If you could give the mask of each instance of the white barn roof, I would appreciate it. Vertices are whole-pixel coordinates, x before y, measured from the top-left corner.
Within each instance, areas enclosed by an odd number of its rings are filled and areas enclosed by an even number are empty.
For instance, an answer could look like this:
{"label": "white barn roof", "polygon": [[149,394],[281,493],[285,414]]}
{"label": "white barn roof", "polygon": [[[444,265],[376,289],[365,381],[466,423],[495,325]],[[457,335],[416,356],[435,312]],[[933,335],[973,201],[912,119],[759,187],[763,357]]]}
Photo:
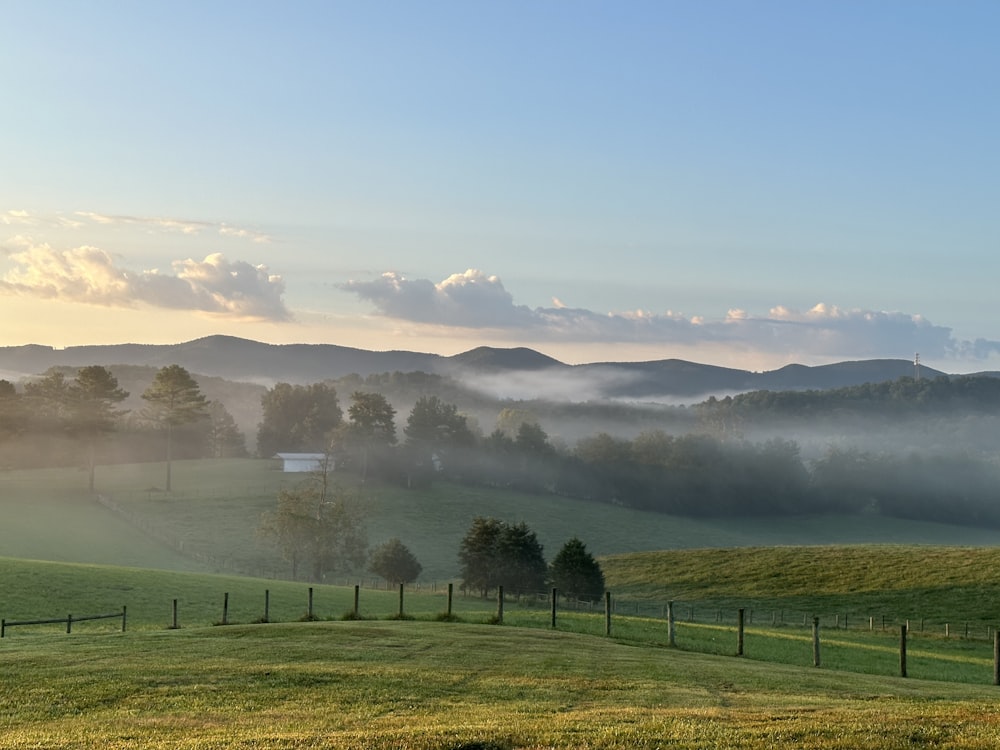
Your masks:
{"label": "white barn roof", "polygon": [[326,454],[322,453],[277,453],[276,457],[282,460],[283,464],[283,471],[288,473],[297,472],[305,472],[318,471],[322,469],[323,463],[326,459]]}

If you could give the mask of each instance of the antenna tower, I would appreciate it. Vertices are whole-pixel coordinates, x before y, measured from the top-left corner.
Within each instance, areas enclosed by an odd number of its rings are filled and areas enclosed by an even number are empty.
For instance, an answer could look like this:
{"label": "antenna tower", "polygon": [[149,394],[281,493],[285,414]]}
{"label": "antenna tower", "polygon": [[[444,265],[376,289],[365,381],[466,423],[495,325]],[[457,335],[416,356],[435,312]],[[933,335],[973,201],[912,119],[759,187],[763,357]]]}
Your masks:
{"label": "antenna tower", "polygon": [[918,383],[920,380],[920,356],[917,352],[914,357],[915,378]]}

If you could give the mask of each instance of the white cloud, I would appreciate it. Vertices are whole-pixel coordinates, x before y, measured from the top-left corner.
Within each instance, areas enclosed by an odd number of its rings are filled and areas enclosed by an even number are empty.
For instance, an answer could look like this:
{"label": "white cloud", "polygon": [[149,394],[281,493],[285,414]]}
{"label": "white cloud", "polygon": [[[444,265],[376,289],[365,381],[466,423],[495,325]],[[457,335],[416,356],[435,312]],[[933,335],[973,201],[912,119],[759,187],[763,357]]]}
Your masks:
{"label": "white cloud", "polygon": [[533,314],[527,307],[514,305],[512,296],[505,290],[499,278],[471,269],[459,274],[454,274],[437,284],[425,279],[410,280],[395,272],[387,272],[371,282],[351,281],[341,286],[374,303],[380,312],[390,317],[423,323],[476,328],[499,328],[532,326]]}
{"label": "white cloud", "polygon": [[105,227],[126,226],[148,231],[175,233],[191,236],[196,236],[203,233],[244,240],[256,243],[270,243],[271,237],[264,232],[244,227],[236,227],[226,223],[165,217],[148,217],[106,214],[89,211],[75,211],[69,216],[62,214],[49,215],[43,214],[33,214],[23,209],[13,209],[0,213],[0,224],[14,226],[53,227],[67,229],[80,229],[95,225]]}
{"label": "white cloud", "polygon": [[692,346],[706,344],[723,345],[741,350],[790,355],[847,358],[912,357],[916,351],[928,358],[969,357],[983,358],[1000,351],[1000,341],[963,342],[955,339],[950,328],[933,324],[919,314],[846,308],[821,303],[803,312],[779,304],[762,317],[734,307],[719,319],[686,315],[672,311],[654,312],[644,310],[604,313],[567,307],[554,297],[553,307],[532,309],[516,303],[499,278],[471,268],[437,283],[424,279],[410,279],[391,271],[372,281],[351,281],[341,287],[372,303],[380,315],[400,320],[468,329],[488,330],[513,341],[522,340],[591,343],[638,343]]}
{"label": "white cloud", "polygon": [[21,237],[10,241],[17,247],[4,253],[15,266],[0,281],[0,292],[25,295],[113,307],[130,307],[140,303],[162,308],[199,311],[225,316],[278,321],[288,320],[290,315],[282,300],[284,283],[281,277],[270,273],[265,266],[255,266],[243,261],[229,261],[220,253],[208,255],[202,262],[189,259],[172,262],[172,273],[166,274],[154,269],[135,272],[118,266],[112,256],[99,248],[88,245],[62,251]]}
{"label": "white cloud", "polygon": [[165,217],[147,217],[103,214],[95,212],[78,211],[73,214],[86,221],[103,226],[129,226],[143,228],[152,231],[162,231],[193,236],[205,232],[217,234],[221,236],[247,240],[257,243],[270,243],[270,236],[262,232],[246,228],[235,227],[225,223]]}

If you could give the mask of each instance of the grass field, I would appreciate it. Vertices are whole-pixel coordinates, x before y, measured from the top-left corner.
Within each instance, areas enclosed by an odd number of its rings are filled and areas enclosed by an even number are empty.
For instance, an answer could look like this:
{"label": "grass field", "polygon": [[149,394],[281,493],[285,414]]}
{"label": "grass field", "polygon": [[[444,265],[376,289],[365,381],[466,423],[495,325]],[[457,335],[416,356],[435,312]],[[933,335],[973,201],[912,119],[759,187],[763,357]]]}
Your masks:
{"label": "grass field", "polygon": [[[261,514],[273,508],[279,491],[302,479],[274,470],[272,461],[240,460],[174,462],[174,492],[162,493],[163,465],[155,464],[98,467],[98,490],[124,509],[144,532],[86,496],[86,473],[73,470],[0,472],[0,556],[123,565],[153,568],[243,573],[273,577],[288,575],[288,566],[257,534]],[[550,558],[572,535],[581,538],[594,555],[669,549],[818,544],[877,543],[1000,546],[1000,530],[901,521],[875,516],[700,520],[645,513],[611,505],[440,483],[426,490],[410,491],[394,486],[372,485],[365,510],[369,540],[373,545],[395,536],[401,538],[423,564],[423,583],[453,581],[458,574],[457,552],[461,540],[475,515],[494,516],[511,522],[525,521],[536,532]]]}
{"label": "grass field", "polygon": [[894,678],[774,664],[646,646],[572,633],[455,623],[366,621],[253,625],[105,635],[21,639],[0,648],[0,748],[412,748],[416,750],[491,748],[753,748],[796,747],[882,750],[913,747],[994,748],[1000,744],[1000,715],[996,687]]}
{"label": "grass field", "polygon": [[[361,590],[360,620],[342,619],[353,607],[353,587],[312,585],[315,621],[306,622],[309,583],[204,574],[218,566],[196,560],[191,551],[261,564],[254,534],[257,520],[289,478],[260,461],[178,463],[173,494],[156,491],[162,466],[101,467],[100,488],[161,539],[183,541],[185,547],[157,540],[85,496],[78,471],[0,473],[0,617],[13,620],[129,610],[127,633],[115,619],[76,623],[70,636],[60,624],[13,627],[0,642],[0,748],[412,748],[416,750],[512,750],[516,748],[994,748],[1000,746],[1000,688],[992,686],[992,642],[977,631],[1000,621],[997,533],[877,519],[795,519],[779,523],[701,522],[642,514],[602,505],[446,486],[420,493],[377,487],[367,514],[372,541],[398,534],[433,573],[419,590],[405,591],[405,619],[398,619],[398,591]],[[580,535],[601,558],[616,605],[608,638],[603,613],[559,611],[555,630],[545,601],[508,602],[498,627],[495,601],[455,595],[453,621],[443,621],[445,580],[454,574],[454,548],[474,514],[528,521],[551,554],[566,537]],[[898,676],[899,622],[912,618],[907,680]],[[822,667],[813,667],[811,632],[800,623],[822,613]],[[676,647],[670,649],[661,607],[669,599],[677,604]],[[744,657],[736,657],[735,608],[748,607]],[[889,612],[890,627],[868,630],[868,617]],[[178,601],[180,629],[170,629],[173,599]],[[220,627],[224,595],[229,594],[228,626]],[[265,590],[269,591],[270,623],[262,623]],[[630,555],[610,554],[667,547],[686,548]],[[762,547],[793,542],[823,544],[819,547]],[[976,637],[963,638],[963,621],[972,621]],[[895,542],[878,546],[835,544],[867,541]],[[942,634],[943,622],[953,623],[951,638]]]}

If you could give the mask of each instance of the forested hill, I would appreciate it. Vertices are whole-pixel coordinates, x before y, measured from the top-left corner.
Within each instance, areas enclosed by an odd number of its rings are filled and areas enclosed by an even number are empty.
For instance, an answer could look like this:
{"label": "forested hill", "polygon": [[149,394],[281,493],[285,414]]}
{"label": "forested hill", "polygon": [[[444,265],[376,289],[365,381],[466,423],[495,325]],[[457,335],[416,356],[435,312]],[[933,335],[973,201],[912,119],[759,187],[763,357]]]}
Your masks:
{"label": "forested hill", "polygon": [[[328,344],[275,345],[226,336],[212,336],[183,343],[168,345],[131,344],[58,348],[36,345],[0,347],[0,378],[15,380],[23,376],[39,374],[57,366],[128,365],[155,367],[177,364],[197,374],[269,385],[279,382],[306,384],[355,374],[364,376],[381,373],[418,371],[452,376],[487,387],[501,397],[530,398],[559,394],[561,400],[583,401],[616,399],[700,401],[712,394],[730,394],[750,391],[825,389],[891,381],[915,374],[911,361],[883,359],[847,362],[811,367],[793,364],[774,371],[756,372],[671,359],[642,362],[608,362],[568,365],[531,349],[482,347],[449,357],[409,351],[371,351]],[[922,366],[922,375],[929,380],[945,374]],[[509,391],[513,383],[521,384],[519,393]]]}
{"label": "forested hill", "polygon": [[813,418],[849,414],[884,417],[946,414],[955,415],[962,412],[994,414],[1000,411],[1000,378],[991,375],[924,378],[903,377],[893,381],[875,382],[827,390],[783,391],[758,390],[720,399],[712,397],[697,406],[698,411],[709,417],[722,418],[728,415],[752,420],[793,417]]}

